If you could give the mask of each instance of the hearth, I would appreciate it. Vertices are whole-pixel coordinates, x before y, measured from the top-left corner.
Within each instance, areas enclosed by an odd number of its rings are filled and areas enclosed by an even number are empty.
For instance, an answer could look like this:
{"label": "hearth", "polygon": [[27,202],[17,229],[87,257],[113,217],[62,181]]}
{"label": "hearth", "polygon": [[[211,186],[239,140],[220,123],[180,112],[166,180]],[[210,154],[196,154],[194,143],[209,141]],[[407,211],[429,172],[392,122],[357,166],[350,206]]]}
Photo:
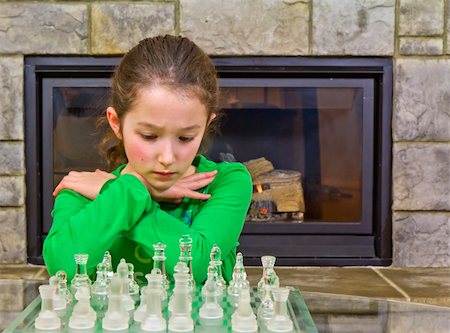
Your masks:
{"label": "hearth", "polygon": [[[239,161],[245,163],[252,175],[254,187],[252,202],[240,242],[248,264],[260,264],[259,257],[266,254],[278,256],[277,264],[340,265],[389,265],[391,256],[390,201],[392,66],[390,59],[349,58],[243,57],[243,58],[214,58],[220,77],[223,117],[220,131],[205,154],[215,161]],[[51,225],[52,191],[61,178],[70,170],[106,169],[96,149],[100,136],[95,130],[95,118],[108,105],[110,77],[119,57],[27,57],[25,77],[26,117],[27,206],[29,259],[34,263],[42,263],[42,242]]]}

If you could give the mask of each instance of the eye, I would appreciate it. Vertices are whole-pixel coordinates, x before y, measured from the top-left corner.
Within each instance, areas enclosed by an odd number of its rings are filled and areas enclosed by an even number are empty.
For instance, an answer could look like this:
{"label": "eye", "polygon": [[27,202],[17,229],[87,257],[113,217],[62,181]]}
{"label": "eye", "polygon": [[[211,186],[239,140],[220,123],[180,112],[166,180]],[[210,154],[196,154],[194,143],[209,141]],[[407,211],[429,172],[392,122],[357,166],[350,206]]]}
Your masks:
{"label": "eye", "polygon": [[141,133],[140,135],[144,140],[149,141],[153,140],[157,138],[158,137],[154,134]]}
{"label": "eye", "polygon": [[182,137],[179,137],[179,140],[182,142],[189,142],[193,140],[193,137],[184,136],[180,136]]}

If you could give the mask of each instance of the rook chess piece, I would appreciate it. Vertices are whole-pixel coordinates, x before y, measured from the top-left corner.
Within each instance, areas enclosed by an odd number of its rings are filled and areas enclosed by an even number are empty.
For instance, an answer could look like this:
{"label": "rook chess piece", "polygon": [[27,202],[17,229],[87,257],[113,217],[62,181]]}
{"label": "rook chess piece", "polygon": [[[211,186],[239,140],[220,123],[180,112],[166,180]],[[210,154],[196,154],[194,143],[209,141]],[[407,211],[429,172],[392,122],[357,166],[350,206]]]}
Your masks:
{"label": "rook chess piece", "polygon": [[273,288],[272,292],[274,300],[274,314],[272,319],[268,322],[267,327],[270,332],[291,332],[293,329],[293,323],[289,316],[287,309],[287,302],[289,294],[289,288]]}
{"label": "rook chess piece", "polygon": [[166,261],[165,251],[166,245],[162,243],[158,243],[153,245],[154,251],[154,255],[152,258],[154,263],[152,271],[155,270],[159,270],[162,276],[162,285],[165,290],[168,290],[170,286],[170,283],[167,277],[165,267],[165,259]]}
{"label": "rook chess piece", "polygon": [[75,297],[78,301],[74,307],[72,314],[69,320],[69,327],[73,329],[89,329],[94,327],[97,316],[95,311],[92,308],[90,304],[90,296],[89,289],[84,286],[80,286],[77,290]]}
{"label": "rook chess piece", "polygon": [[76,294],[77,288],[81,286],[85,286],[90,290],[91,285],[91,281],[87,273],[87,264],[89,255],[87,254],[75,254],[76,269],[76,273],[74,277],[71,281],[72,294]]}
{"label": "rook chess piece", "polygon": [[49,285],[39,285],[39,291],[41,298],[41,310],[38,316],[35,321],[35,328],[38,330],[55,330],[60,328],[61,324],[60,318],[58,316],[53,307],[53,298],[55,291],[55,286]]}

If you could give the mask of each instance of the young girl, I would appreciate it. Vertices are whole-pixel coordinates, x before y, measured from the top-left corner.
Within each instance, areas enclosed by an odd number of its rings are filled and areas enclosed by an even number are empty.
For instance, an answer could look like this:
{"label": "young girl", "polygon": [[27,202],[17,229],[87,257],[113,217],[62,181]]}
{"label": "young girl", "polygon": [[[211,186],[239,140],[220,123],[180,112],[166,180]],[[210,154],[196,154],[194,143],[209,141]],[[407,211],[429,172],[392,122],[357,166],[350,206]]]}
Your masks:
{"label": "young girl", "polygon": [[112,131],[104,141],[108,160],[116,168],[111,174],[98,170],[94,172],[70,172],[55,189],[56,200],[52,214],[53,225],[44,243],[43,255],[50,275],[59,270],[67,271],[69,282],[75,273],[74,253],[89,253],[88,274],[94,273],[105,252],[110,250],[115,268],[121,258],[134,264],[136,275],[142,277],[152,269],[153,244],[160,242],[166,244],[166,270],[170,277],[174,272],[174,267],[179,260],[179,240],[183,234],[189,234],[193,241],[192,251],[194,280],[199,283],[205,281],[212,247],[215,242],[222,251],[222,271],[225,279],[229,282],[235,261],[236,249],[251,197],[252,188],[250,175],[241,163],[215,163],[198,154],[199,146],[213,127],[218,110],[218,81],[214,65],[205,53],[187,38],[171,36],[159,36],[143,40],[125,55],[116,69],[112,82],[112,104],[106,111],[106,118]]}

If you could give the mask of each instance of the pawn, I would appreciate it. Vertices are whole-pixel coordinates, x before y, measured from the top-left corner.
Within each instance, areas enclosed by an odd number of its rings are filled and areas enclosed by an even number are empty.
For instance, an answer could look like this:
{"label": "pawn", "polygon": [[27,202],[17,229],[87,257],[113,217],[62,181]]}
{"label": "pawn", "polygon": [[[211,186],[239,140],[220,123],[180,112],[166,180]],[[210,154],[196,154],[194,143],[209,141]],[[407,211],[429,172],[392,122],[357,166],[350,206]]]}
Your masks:
{"label": "pawn", "polygon": [[55,276],[59,279],[59,288],[58,288],[60,296],[65,299],[67,306],[67,304],[71,304],[73,300],[73,296],[69,290],[67,286],[67,275],[65,271],[61,270],[56,272]]}
{"label": "pawn", "polygon": [[102,321],[102,328],[106,330],[124,330],[128,329],[129,315],[127,311],[125,310],[123,302],[124,302],[122,294],[122,282],[117,273],[112,276],[110,287],[110,293],[109,297],[108,308]]}
{"label": "pawn", "polygon": [[100,298],[104,298],[108,295],[109,291],[108,281],[107,274],[108,274],[107,267],[104,263],[99,263],[97,266],[97,274],[96,281],[93,283],[92,288],[92,294],[93,298],[95,297]]}
{"label": "pawn", "polygon": [[69,320],[69,327],[73,329],[89,329],[94,327],[97,316],[95,311],[92,308],[90,304],[90,293],[88,288],[84,286],[80,286],[77,290],[75,297],[78,301],[76,305],[74,306],[72,314]]}
{"label": "pawn", "polygon": [[51,285],[55,287],[55,293],[53,296],[53,306],[55,311],[65,310],[67,306],[66,300],[62,296],[60,293],[59,289],[60,281],[58,277],[56,276],[51,276],[49,280],[49,285]]}
{"label": "pawn", "polygon": [[272,293],[274,300],[274,314],[272,320],[268,321],[267,328],[270,332],[291,332],[293,329],[293,323],[289,316],[287,309],[287,302],[289,294],[289,288],[272,288]]}
{"label": "pawn", "polygon": [[148,286],[145,291],[144,295],[146,299],[146,309],[145,316],[141,323],[141,330],[145,331],[154,332],[166,331],[166,321],[163,316],[161,306],[161,295],[165,290],[162,284],[163,275],[159,274],[153,273],[151,274],[147,274],[146,277],[148,281]]}
{"label": "pawn", "polygon": [[61,324],[60,319],[57,314],[54,310],[53,303],[53,298],[55,291],[55,286],[49,285],[40,285],[39,288],[39,292],[42,300],[41,305],[41,310],[38,316],[35,321],[35,328],[38,330],[56,330],[60,328]]}
{"label": "pawn", "polygon": [[223,318],[223,310],[219,304],[218,299],[222,293],[222,287],[217,283],[217,279],[216,275],[214,271],[208,271],[208,277],[202,290],[202,294],[205,300],[204,304],[202,306],[199,311],[199,317],[202,319],[212,319],[217,320]]}
{"label": "pawn", "polygon": [[248,288],[250,287],[249,281],[247,279],[247,275],[244,267],[243,260],[243,256],[241,252],[239,252],[236,257],[236,263],[234,267],[232,275],[232,279],[228,288],[227,292],[232,298],[236,300],[236,306],[237,304],[237,300],[239,297],[239,293],[241,289],[245,287]]}
{"label": "pawn", "polygon": [[232,326],[232,330],[236,332],[243,332],[248,333],[253,332],[257,332],[258,328],[256,317],[252,310],[250,296],[250,289],[247,287],[245,287],[240,290],[239,302],[236,310],[232,315],[231,322]]}
{"label": "pawn", "polygon": [[128,265],[123,257],[117,267],[117,272],[119,279],[120,277],[121,284],[122,298],[123,296],[124,306],[126,311],[130,311],[134,309],[134,303],[135,303],[129,292],[129,286],[128,271],[129,273]]}

